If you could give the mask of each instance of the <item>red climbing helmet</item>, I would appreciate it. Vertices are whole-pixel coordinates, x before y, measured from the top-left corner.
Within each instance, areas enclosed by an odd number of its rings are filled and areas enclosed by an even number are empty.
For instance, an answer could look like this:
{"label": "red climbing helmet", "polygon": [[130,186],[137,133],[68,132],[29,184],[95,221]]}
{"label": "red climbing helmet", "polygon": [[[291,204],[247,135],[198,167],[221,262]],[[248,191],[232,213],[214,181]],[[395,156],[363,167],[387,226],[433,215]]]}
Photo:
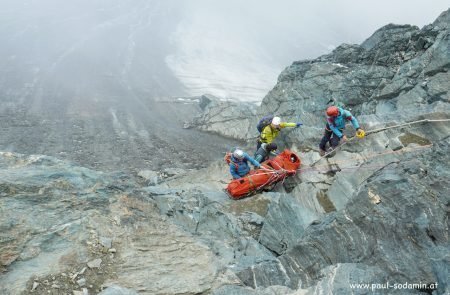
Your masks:
{"label": "red climbing helmet", "polygon": [[339,115],[339,111],[338,107],[334,106],[329,106],[331,107],[328,107],[326,112],[327,116],[334,117]]}

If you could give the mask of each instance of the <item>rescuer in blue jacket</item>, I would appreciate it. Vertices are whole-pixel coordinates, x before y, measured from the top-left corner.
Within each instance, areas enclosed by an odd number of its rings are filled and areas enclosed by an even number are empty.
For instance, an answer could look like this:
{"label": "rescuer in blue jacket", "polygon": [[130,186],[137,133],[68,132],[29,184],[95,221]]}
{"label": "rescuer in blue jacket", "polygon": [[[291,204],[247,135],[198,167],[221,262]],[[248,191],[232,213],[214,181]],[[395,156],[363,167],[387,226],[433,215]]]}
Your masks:
{"label": "rescuer in blue jacket", "polygon": [[319,145],[320,151],[321,156],[325,155],[326,151],[326,144],[329,142],[332,149],[334,149],[338,146],[341,139],[345,142],[347,138],[343,133],[343,131],[347,122],[351,122],[353,126],[356,130],[358,134],[364,136],[364,131],[361,129],[357,120],[350,112],[341,108],[334,106],[329,106],[326,112],[327,116],[327,123],[325,129],[324,135]]}
{"label": "rescuer in blue jacket", "polygon": [[248,162],[249,160],[252,164],[252,165],[258,168],[260,167],[260,163],[259,163],[254,159],[240,149],[235,149],[231,156],[230,167],[230,172],[234,179],[237,179],[243,177],[249,173],[250,169]]}

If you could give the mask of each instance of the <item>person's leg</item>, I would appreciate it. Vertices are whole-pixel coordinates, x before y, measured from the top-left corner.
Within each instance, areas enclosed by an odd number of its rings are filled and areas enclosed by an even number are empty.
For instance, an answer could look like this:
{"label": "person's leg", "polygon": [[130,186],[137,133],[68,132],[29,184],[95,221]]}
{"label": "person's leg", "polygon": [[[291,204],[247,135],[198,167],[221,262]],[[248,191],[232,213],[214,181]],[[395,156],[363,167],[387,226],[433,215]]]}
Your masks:
{"label": "person's leg", "polygon": [[258,151],[262,144],[262,143],[259,139],[257,142],[257,146],[256,151]]}
{"label": "person's leg", "polygon": [[335,156],[336,152],[335,150],[339,144],[340,140],[340,138],[333,133],[330,139],[330,144],[331,148],[327,151],[328,156],[326,157],[331,157]]}
{"label": "person's leg", "polygon": [[339,145],[340,139],[339,137],[334,134],[333,134],[330,139],[330,144],[332,149],[334,149]]}
{"label": "person's leg", "polygon": [[331,130],[329,130],[329,128],[328,123],[325,128],[324,134],[321,141],[319,145],[319,148],[323,151],[327,150],[326,149],[326,144],[329,142],[332,135],[333,134]]}
{"label": "person's leg", "polygon": [[[338,146],[340,142],[340,138],[333,133],[333,134],[330,140],[330,144],[333,149],[334,149]],[[340,130],[343,134],[343,130],[344,129]]]}

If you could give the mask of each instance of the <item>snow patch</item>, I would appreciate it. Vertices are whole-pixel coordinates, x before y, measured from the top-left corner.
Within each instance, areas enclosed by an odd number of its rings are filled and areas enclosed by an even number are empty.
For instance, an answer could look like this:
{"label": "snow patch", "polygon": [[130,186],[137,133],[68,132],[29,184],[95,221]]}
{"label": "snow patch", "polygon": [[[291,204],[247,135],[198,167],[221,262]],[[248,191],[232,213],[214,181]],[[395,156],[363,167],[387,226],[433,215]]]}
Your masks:
{"label": "snow patch", "polygon": [[173,54],[166,57],[165,61],[168,66],[185,86],[189,96],[198,96],[206,93],[210,93],[220,98],[232,98],[243,101],[260,102],[265,95],[276,83],[278,74],[282,70],[281,66],[275,65],[268,54],[254,44],[240,37],[240,34],[231,34],[231,32],[214,30],[204,24],[209,22],[203,19],[199,20],[195,19],[182,21],[171,39],[174,44],[175,50]]}

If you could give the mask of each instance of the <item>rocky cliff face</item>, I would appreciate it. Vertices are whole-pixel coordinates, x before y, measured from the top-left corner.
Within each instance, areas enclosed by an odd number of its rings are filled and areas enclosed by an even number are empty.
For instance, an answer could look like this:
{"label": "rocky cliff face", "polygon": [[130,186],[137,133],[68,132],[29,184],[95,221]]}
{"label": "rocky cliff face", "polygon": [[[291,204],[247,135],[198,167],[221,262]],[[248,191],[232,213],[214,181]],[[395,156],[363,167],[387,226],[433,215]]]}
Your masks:
{"label": "rocky cliff face", "polygon": [[[259,114],[274,112],[286,118],[301,119],[307,126],[300,131],[300,135],[295,134],[295,138],[300,138],[307,148],[322,135],[312,127],[323,127],[323,112],[330,100],[334,100],[350,109],[369,128],[396,121],[411,121],[424,115],[444,113],[448,110],[449,95],[448,88],[450,60],[449,39],[449,12],[445,11],[434,23],[421,29],[411,26],[388,25],[378,30],[368,39],[360,45],[341,45],[330,54],[311,60],[295,62],[280,74],[277,85],[264,99]],[[300,142],[293,137],[290,142]]]}
{"label": "rocky cliff face", "polygon": [[[401,283],[408,282],[439,282],[437,294],[448,293],[449,287],[446,278],[449,265],[448,214],[449,199],[448,178],[449,165],[448,150],[450,125],[448,121],[434,124],[413,125],[370,135],[365,140],[348,144],[336,157],[322,162],[314,169],[306,168],[290,187],[284,203],[268,212],[261,234],[261,242],[277,254],[286,275],[279,283],[295,289],[301,287],[312,293],[324,291],[350,293],[350,283],[361,282],[381,283],[385,281]],[[317,144],[322,134],[315,127],[324,128],[323,112],[329,102],[333,100],[351,110],[366,130],[427,118],[434,119],[450,117],[450,30],[450,11],[446,11],[433,23],[420,30],[416,27],[388,25],[380,29],[360,45],[342,45],[330,54],[311,61],[295,62],[280,75],[276,86],[264,99],[259,115],[274,112],[286,118],[298,118],[307,125],[298,132],[285,133],[284,141],[287,146],[293,146],[303,152],[304,166],[316,159]],[[404,293],[431,292],[417,287]],[[297,234],[286,232],[287,223]],[[271,211],[281,211],[272,218]]]}
{"label": "rocky cliff face", "polygon": [[[295,62],[280,75],[277,85],[266,97],[254,116],[251,109],[212,100],[203,102],[204,114],[193,121],[202,129],[242,139],[242,132],[230,127],[232,108],[244,110],[233,117],[242,120],[247,139],[253,137],[257,118],[263,114],[276,113],[286,119],[304,122],[303,128],[283,132],[280,143],[298,152],[303,161],[302,168],[296,177],[277,186],[275,190],[238,201],[230,200],[222,191],[229,179],[227,168],[221,160],[203,169],[187,171],[169,169],[163,173],[142,170],[137,179],[123,173],[101,173],[49,157],[0,152],[0,260],[1,266],[0,293],[75,294],[136,294],[368,294],[445,294],[450,292],[448,283],[449,255],[450,158],[448,149],[450,126],[448,121],[410,125],[374,133],[361,140],[354,140],[344,146],[334,157],[322,160],[313,167],[308,165],[320,158],[317,151],[324,124],[323,112],[331,98],[351,110],[366,130],[422,119],[450,119],[449,95],[450,83],[450,11],[446,11],[432,24],[421,29],[415,27],[390,25],[383,27],[361,45],[342,45],[330,54],[314,60]],[[422,284],[400,289],[406,283]],[[370,284],[355,289],[352,284]]]}
{"label": "rocky cliff face", "polygon": [[[265,215],[258,241],[278,257],[279,272],[254,265],[244,283],[250,287],[280,285],[307,293],[333,292],[338,293],[365,292],[351,289],[350,284],[363,282],[380,283],[387,281],[392,283],[419,282],[426,284],[438,283],[437,295],[449,292],[447,276],[449,243],[448,236],[448,207],[450,203],[448,185],[448,149],[450,125],[448,121],[410,125],[372,134],[359,141],[355,140],[345,146],[334,158],[323,160],[313,167],[308,166],[319,158],[317,152],[325,123],[323,113],[328,105],[337,104],[351,110],[365,129],[370,130],[423,119],[450,119],[450,11],[446,11],[433,23],[421,29],[411,26],[388,25],[380,29],[360,45],[341,45],[330,54],[311,60],[295,62],[280,74],[277,85],[266,96],[247,134],[248,139],[254,136],[257,119],[269,113],[275,113],[290,121],[300,121],[305,124],[302,128],[284,132],[279,142],[299,152],[303,161],[303,169],[295,180],[288,181],[280,191],[282,197],[271,202]],[[407,294],[433,291],[418,287],[407,290],[390,290]],[[262,279],[270,275],[275,282]],[[347,130],[350,137],[353,131]]]}

